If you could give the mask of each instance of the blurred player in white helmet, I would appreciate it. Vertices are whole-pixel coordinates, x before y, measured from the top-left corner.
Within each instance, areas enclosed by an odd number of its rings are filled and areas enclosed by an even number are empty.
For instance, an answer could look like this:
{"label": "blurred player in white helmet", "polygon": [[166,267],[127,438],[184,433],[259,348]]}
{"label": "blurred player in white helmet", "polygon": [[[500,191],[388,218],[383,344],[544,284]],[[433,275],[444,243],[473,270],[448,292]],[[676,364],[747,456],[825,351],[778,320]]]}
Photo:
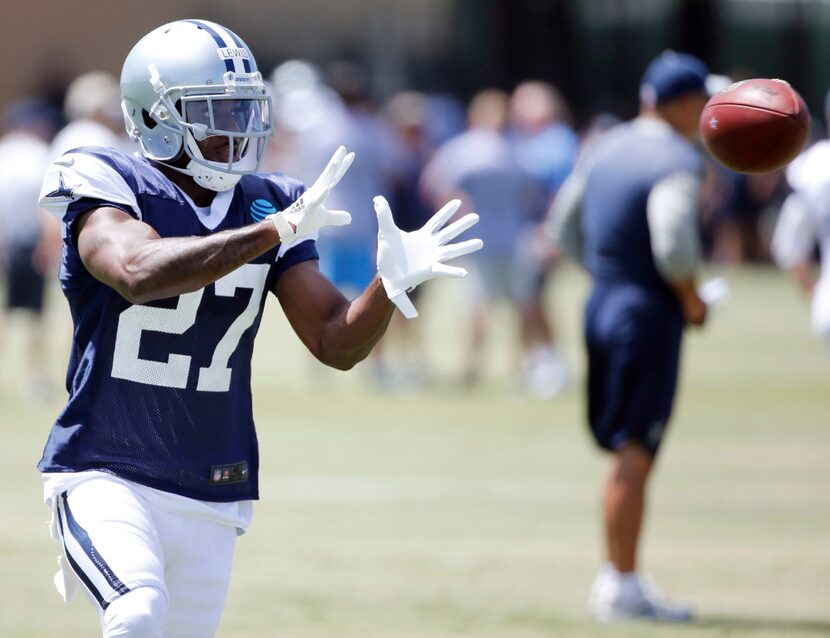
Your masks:
{"label": "blurred player in white helmet", "polygon": [[[776,263],[782,268],[790,272],[793,278],[811,301],[811,322],[814,332],[830,346],[830,169],[830,140],[825,139],[816,143],[790,164],[785,175],[792,191],[783,204],[772,239],[771,252]],[[819,275],[815,275],[813,265],[816,246],[819,252],[821,267]],[[825,101],[826,118],[830,122],[830,91]]]}

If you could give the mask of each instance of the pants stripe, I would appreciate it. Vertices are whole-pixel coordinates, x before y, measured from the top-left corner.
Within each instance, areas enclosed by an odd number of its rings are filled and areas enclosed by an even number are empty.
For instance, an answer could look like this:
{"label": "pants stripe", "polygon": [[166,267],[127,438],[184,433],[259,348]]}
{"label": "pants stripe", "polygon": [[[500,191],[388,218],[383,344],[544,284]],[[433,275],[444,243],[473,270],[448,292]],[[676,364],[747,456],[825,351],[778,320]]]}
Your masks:
{"label": "pants stripe", "polygon": [[87,533],[74,517],[69,506],[66,491],[60,497],[58,512],[60,526],[67,558],[78,576],[87,587],[104,610],[116,595],[123,595],[131,591],[120,581],[92,543]]}
{"label": "pants stripe", "polygon": [[57,507],[57,513],[60,531],[63,542],[66,557],[72,568],[75,573],[79,578],[101,607],[106,610],[107,604],[97,589],[92,583],[72,556],[66,543],[64,527],[63,522],[63,518],[60,507]]}

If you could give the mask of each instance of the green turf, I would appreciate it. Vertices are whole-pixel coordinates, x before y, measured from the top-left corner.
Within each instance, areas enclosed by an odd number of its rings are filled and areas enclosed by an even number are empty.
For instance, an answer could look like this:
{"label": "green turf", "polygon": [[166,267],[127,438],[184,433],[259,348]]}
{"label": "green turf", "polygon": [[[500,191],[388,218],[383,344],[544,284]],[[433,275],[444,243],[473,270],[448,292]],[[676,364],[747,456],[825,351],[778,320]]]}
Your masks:
{"label": "green turf", "polygon": [[[640,624],[601,628],[586,620],[586,594],[599,560],[597,489],[604,465],[585,433],[580,384],[556,402],[532,402],[512,395],[509,384],[511,323],[503,308],[494,313],[494,332],[483,386],[465,392],[458,381],[465,328],[457,298],[463,282],[444,283],[427,291],[419,326],[430,334],[426,349],[437,373],[433,391],[401,397],[371,391],[365,364],[347,374],[315,370],[273,304],[266,310],[255,359],[255,402],[262,454],[261,498],[251,531],[240,539],[230,594],[219,637],[277,636],[304,638],[413,637],[733,637],[830,636],[830,355],[809,333],[806,304],[783,276],[771,270],[728,272],[734,297],[706,329],[687,338],[680,399],[653,485],[643,562],[665,590],[698,608],[699,620],[687,628]],[[48,539],[35,464],[58,404],[32,408],[22,398],[20,322],[12,324],[0,361],[0,415],[4,430],[2,498],[4,516],[0,534],[0,637],[96,636],[97,622],[85,598],[64,606],[51,585],[56,549]],[[551,289],[571,361],[582,372],[579,320],[586,280],[567,268]],[[57,305],[50,321],[57,334],[55,376],[61,376],[67,334],[65,310]]]}

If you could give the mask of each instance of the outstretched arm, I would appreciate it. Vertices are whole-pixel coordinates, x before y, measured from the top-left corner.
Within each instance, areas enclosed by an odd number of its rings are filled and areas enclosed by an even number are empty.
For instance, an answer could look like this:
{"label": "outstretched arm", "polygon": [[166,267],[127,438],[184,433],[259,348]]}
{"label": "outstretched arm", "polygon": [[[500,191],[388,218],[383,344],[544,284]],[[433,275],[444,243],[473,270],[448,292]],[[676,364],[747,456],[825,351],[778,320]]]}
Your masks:
{"label": "outstretched arm", "polygon": [[221,232],[204,237],[161,238],[153,228],[116,208],[104,207],[92,210],[79,218],[75,230],[78,249],[85,266],[93,276],[116,290],[128,301],[139,304],[200,289],[245,264],[282,242],[290,244],[312,235],[324,226],[349,224],[351,217],[346,211],[330,211],[326,205],[327,197],[351,165],[355,155],[340,146],[321,175],[303,195],[286,209],[271,215],[261,222],[245,227]]}
{"label": "outstretched arm", "polygon": [[276,295],[291,326],[312,354],[323,363],[338,369],[347,370],[366,357],[385,331],[394,308],[388,298],[377,275],[363,293],[350,302],[342,294],[318,269],[316,261],[306,261],[289,268],[277,281],[273,291]]}
{"label": "outstretched arm", "polygon": [[277,296],[292,327],[314,356],[327,365],[346,371],[366,357],[385,331],[395,305],[408,319],[418,315],[407,295],[408,291],[427,280],[437,277],[466,277],[466,269],[445,265],[445,262],[480,249],[483,244],[479,238],[453,244],[447,243],[478,222],[478,215],[469,214],[442,229],[460,206],[460,201],[449,202],[420,229],[409,233],[400,231],[395,224],[388,204],[383,197],[376,197],[374,201],[379,226],[377,262],[379,273],[359,297],[349,302],[326,277],[319,272],[316,261],[302,262],[288,269],[276,282],[273,291]]}
{"label": "outstretched arm", "polygon": [[273,223],[267,220],[242,228],[224,231],[204,237],[161,238],[153,228],[118,209],[105,207],[91,210],[76,221],[76,237],[79,254],[87,270],[97,279],[114,289],[129,302],[139,304],[200,289],[254,259],[279,243],[280,238]]}

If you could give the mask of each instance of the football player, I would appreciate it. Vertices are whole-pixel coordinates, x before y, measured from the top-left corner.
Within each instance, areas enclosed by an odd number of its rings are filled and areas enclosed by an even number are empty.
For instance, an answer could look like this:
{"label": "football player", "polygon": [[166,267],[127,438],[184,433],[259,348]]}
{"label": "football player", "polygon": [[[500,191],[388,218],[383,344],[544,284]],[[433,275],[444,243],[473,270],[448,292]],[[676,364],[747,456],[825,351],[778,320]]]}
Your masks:
{"label": "football player", "polygon": [[[771,253],[777,264],[789,273],[811,301],[811,322],[814,333],[830,345],[830,268],[828,264],[828,252],[830,248],[830,177],[827,170],[827,163],[830,158],[830,140],[823,140],[816,143],[789,165],[786,175],[788,183],[793,192],[788,196],[783,205],[776,225],[771,244]],[[813,270],[813,255],[818,244],[822,266],[820,275],[817,279]],[[830,122],[830,91],[825,99],[825,117]]]}
{"label": "football player", "polygon": [[65,153],[48,170],[40,202],[63,223],[63,252],[60,279],[75,325],[67,377],[68,403],[53,426],[40,462],[47,503],[53,510],[53,538],[63,546],[56,586],[67,600],[80,583],[99,612],[103,636],[214,636],[226,595],[236,537],[248,527],[258,490],[258,452],[251,407],[251,355],[267,292],[274,293],[295,332],[316,358],[344,371],[364,359],[383,333],[396,305],[408,318],[418,314],[405,293],[428,278],[466,276],[466,271],[443,262],[482,248],[480,239],[446,244],[478,221],[472,213],[444,227],[460,205],[451,201],[420,230],[402,234],[383,198],[374,198],[378,222],[378,274],[362,294],[350,302],[318,271],[315,239],[321,227],[348,224],[350,213],[327,209],[326,199],[355,157],[341,147],[311,189],[282,174],[257,175],[256,171],[271,132],[270,100],[251,51],[237,35],[216,23],[183,19],[157,28],[140,40],[126,57],[121,76],[122,108],[128,133],[141,147],[135,156],[95,146]]}

